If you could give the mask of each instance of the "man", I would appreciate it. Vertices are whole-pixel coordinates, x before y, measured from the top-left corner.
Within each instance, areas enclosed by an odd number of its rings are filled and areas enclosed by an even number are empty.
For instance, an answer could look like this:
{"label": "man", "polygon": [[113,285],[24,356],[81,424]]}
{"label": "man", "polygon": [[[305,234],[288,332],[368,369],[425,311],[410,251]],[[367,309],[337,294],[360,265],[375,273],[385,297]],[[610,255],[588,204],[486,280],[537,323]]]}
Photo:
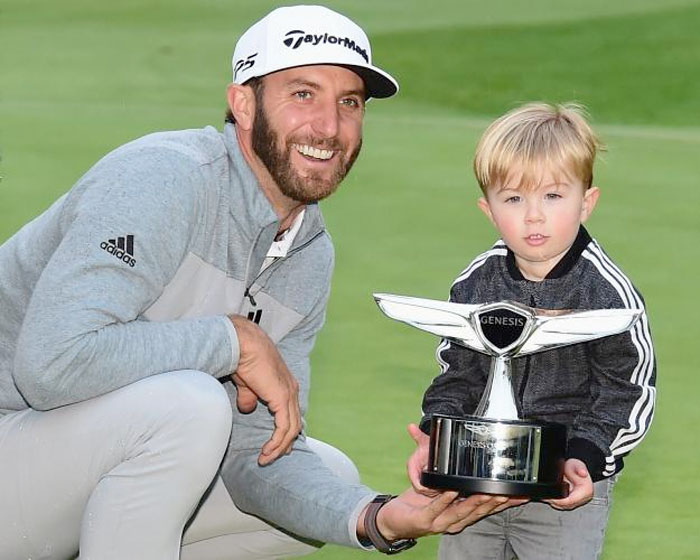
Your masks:
{"label": "man", "polygon": [[370,44],[363,31],[347,18],[322,7],[298,7],[277,9],[248,30],[238,42],[233,59],[234,82],[228,89],[229,122],[222,134],[211,128],[154,134],[123,146],[99,161],[66,195],[0,247],[0,497],[0,556],[4,558],[80,558],[161,559],[182,558],[250,558],[305,553],[312,547],[238,510],[246,511],[307,539],[389,551],[411,545],[411,537],[448,530],[454,531],[512,502],[479,496],[458,502],[449,492],[431,500],[410,490],[394,500],[384,497],[337,471],[343,457],[319,443],[310,444],[326,456],[325,463],[300,434],[308,393],[309,354],[323,321],[333,263],[332,247],[316,203],[333,192],[359,155],[365,98],[391,96],[398,90],[395,80],[371,64]]}

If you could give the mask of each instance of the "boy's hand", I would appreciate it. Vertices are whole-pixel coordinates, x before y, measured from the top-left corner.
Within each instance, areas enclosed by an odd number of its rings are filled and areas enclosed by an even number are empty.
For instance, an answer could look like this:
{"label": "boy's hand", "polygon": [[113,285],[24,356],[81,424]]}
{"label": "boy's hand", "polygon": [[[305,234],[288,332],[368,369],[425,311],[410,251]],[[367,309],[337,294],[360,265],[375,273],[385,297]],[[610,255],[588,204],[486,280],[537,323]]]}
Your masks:
{"label": "boy's hand", "polygon": [[556,509],[565,510],[571,510],[583,505],[592,499],[593,495],[593,483],[586,466],[583,462],[577,459],[569,459],[565,461],[564,472],[564,478],[568,483],[570,488],[570,492],[568,497],[560,499],[543,500]]}
{"label": "boy's hand", "polygon": [[421,474],[427,465],[429,456],[429,444],[430,438],[420,430],[416,424],[408,424],[408,431],[416,443],[417,447],[413,454],[409,458],[407,464],[407,470],[410,481],[416,492],[428,496],[435,496],[440,492],[425,487],[421,484],[420,479]]}

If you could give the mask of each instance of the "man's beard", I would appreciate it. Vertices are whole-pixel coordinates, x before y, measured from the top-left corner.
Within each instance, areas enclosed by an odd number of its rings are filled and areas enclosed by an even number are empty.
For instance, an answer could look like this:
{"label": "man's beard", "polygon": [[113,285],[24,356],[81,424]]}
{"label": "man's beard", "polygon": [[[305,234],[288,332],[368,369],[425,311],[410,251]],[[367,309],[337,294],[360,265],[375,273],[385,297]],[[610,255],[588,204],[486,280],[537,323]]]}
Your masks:
{"label": "man's beard", "polygon": [[[282,140],[272,129],[261,102],[257,102],[256,111],[252,134],[252,148],[265,166],[282,193],[289,198],[304,204],[310,204],[321,200],[333,193],[352,167],[361,149],[362,143],[361,137],[355,150],[351,153],[347,163],[343,162],[344,147],[337,138],[329,139],[307,138],[291,141],[285,146]],[[338,163],[329,180],[325,179],[319,175],[311,173],[305,177],[300,176],[292,166],[291,153],[293,143],[302,144],[308,144],[321,149],[337,151]]]}

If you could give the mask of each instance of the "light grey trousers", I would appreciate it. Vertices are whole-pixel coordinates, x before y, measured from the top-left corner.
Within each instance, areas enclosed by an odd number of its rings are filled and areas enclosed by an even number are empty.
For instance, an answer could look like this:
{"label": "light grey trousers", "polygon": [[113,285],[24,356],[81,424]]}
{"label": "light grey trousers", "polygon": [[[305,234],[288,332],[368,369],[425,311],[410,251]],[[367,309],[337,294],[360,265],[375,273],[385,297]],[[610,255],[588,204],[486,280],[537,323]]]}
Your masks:
{"label": "light grey trousers", "polygon": [[[153,376],[94,399],[45,412],[27,410],[0,417],[0,559],[5,560],[67,560],[78,556],[82,560],[177,560],[211,560],[271,559],[306,554],[316,549],[236,509],[217,472],[227,446],[231,424],[231,403],[220,383],[202,372],[181,371]],[[334,471],[352,480],[360,479],[354,466],[340,451],[313,439],[308,443]]]}
{"label": "light grey trousers", "polygon": [[594,498],[585,505],[570,511],[559,511],[542,502],[531,502],[485,518],[455,535],[445,535],[440,539],[439,560],[593,560],[601,557],[604,537],[612,502],[612,492],[616,476],[594,483]]}

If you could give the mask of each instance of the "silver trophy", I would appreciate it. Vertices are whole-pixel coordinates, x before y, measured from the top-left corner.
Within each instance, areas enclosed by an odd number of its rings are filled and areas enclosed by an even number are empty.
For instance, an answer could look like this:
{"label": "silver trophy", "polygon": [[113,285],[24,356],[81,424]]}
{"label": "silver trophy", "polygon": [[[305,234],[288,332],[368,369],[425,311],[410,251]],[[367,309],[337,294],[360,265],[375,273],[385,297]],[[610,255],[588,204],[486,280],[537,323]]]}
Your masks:
{"label": "silver trophy", "polygon": [[569,487],[563,479],[563,467],[566,451],[566,429],[564,425],[519,418],[511,382],[511,360],[522,356],[617,334],[630,329],[643,312],[636,309],[612,309],[577,311],[536,309],[511,301],[474,305],[387,294],[373,294],[378,306],[388,316],[476,351],[492,356],[489,376],[483,396],[473,416],[457,417],[434,415],[431,420],[429,462],[421,477],[422,485],[433,488],[458,490],[464,494],[483,493],[530,497],[537,499],[566,497]]}

